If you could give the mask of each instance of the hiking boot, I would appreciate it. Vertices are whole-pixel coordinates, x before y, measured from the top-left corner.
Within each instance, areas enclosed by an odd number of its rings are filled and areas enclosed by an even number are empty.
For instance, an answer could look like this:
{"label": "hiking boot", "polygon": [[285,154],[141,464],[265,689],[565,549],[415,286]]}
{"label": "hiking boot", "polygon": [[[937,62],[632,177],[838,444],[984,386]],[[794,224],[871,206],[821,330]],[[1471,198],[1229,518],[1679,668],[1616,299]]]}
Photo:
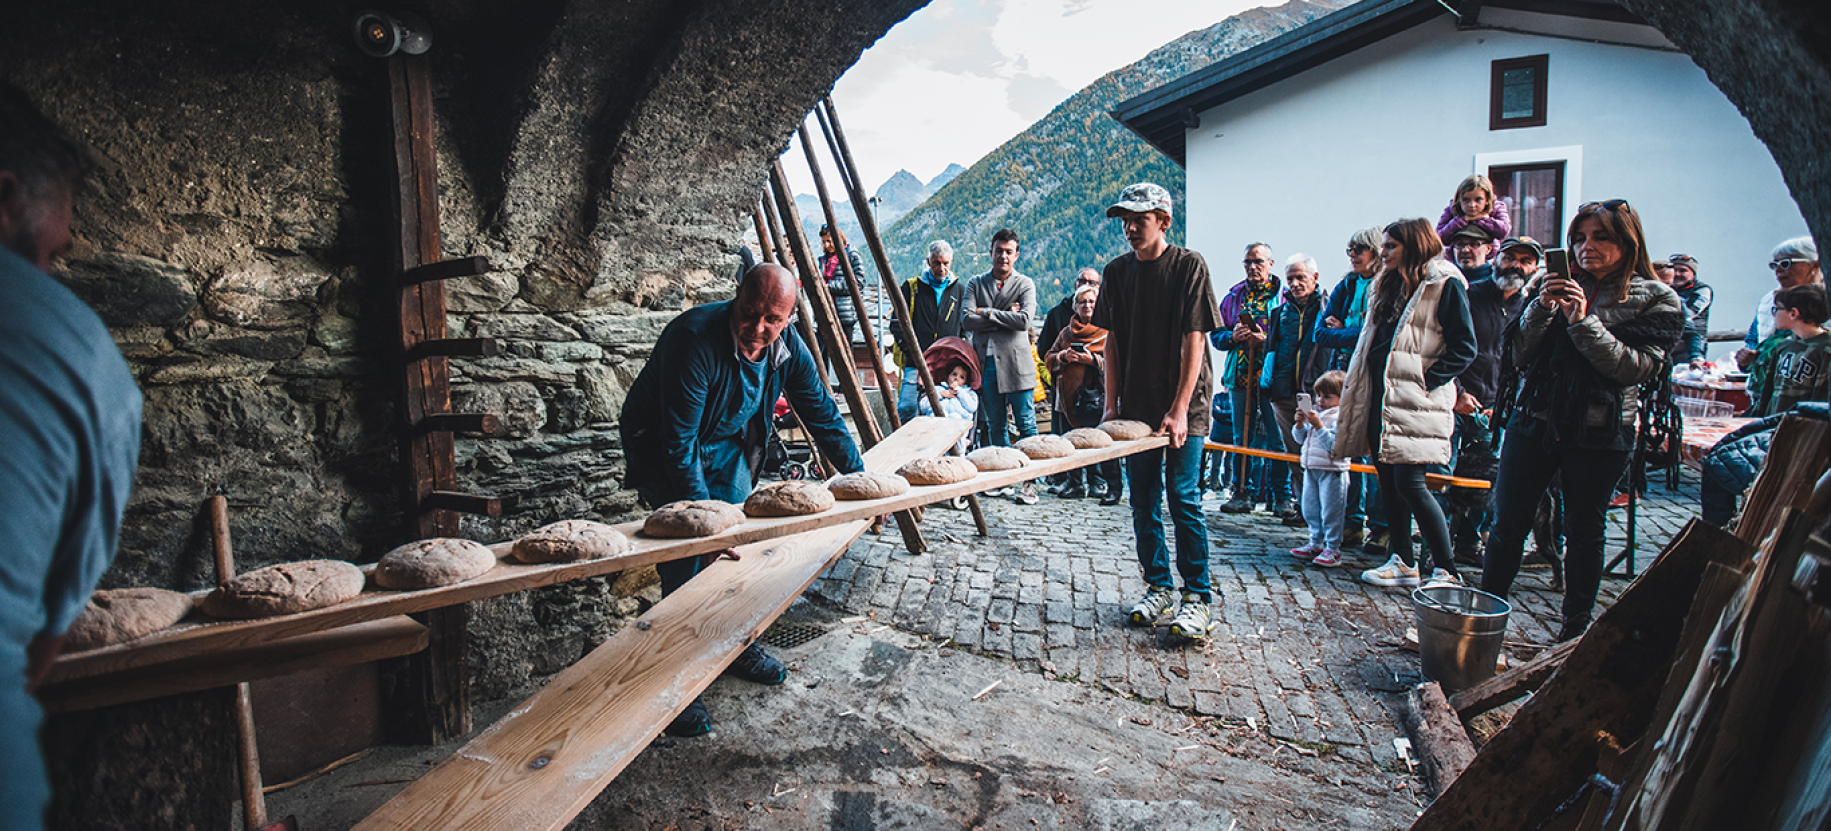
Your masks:
{"label": "hiking boot", "polygon": [[1298,513],[1294,513],[1283,517],[1281,521],[1284,526],[1294,528],[1308,528],[1308,522]]}
{"label": "hiking boot", "polygon": [[1153,587],[1147,592],[1146,596],[1136,603],[1128,615],[1128,622],[1134,626],[1154,626],[1162,622],[1176,606],[1177,597],[1173,587]]}
{"label": "hiking boot", "polygon": [[1018,490],[1013,497],[1013,501],[1017,504],[1022,505],[1036,505],[1039,501],[1038,489],[1033,481],[1024,483]]}
{"label": "hiking boot", "polygon": [[1338,567],[1342,565],[1341,553],[1337,550],[1333,549],[1325,549],[1311,560],[1310,564],[1317,567],[1332,568]]}
{"label": "hiking boot", "polygon": [[703,735],[710,732],[712,723],[707,709],[701,698],[697,697],[663,729],[666,735],[677,737],[691,737]]}
{"label": "hiking boot", "polygon": [[1557,637],[1556,642],[1561,643],[1581,637],[1590,624],[1590,620],[1587,616],[1580,618],[1566,618]]}
{"label": "hiking boot", "polygon": [[1291,499],[1284,499],[1276,502],[1275,507],[1270,511],[1275,515],[1281,518],[1286,518],[1294,516],[1301,518],[1301,514],[1296,502]]}
{"label": "hiking boot", "polygon": [[1223,504],[1220,509],[1223,513],[1236,514],[1242,514],[1251,512],[1254,506],[1250,501],[1236,497]]}
{"label": "hiking boot", "polygon": [[1378,529],[1371,533],[1362,546],[1362,552],[1367,555],[1375,557],[1379,555],[1388,553],[1389,539],[1389,532],[1385,529]]}
{"label": "hiking boot", "polygon": [[783,663],[764,652],[760,645],[753,643],[725,669],[723,674],[764,685],[778,685],[783,683],[787,676],[787,669]]}
{"label": "hiking boot", "polygon": [[1342,542],[1342,547],[1359,547],[1364,543],[1365,539],[1363,528],[1357,525],[1348,527],[1344,531],[1344,536]]}
{"label": "hiking boot", "polygon": [[1099,504],[1103,506],[1113,506],[1119,504],[1123,499],[1123,495],[1120,489],[1113,488],[1099,498]]}
{"label": "hiking boot", "polygon": [[1428,580],[1423,583],[1423,588],[1428,588],[1440,586],[1455,586],[1459,587],[1464,585],[1462,579],[1456,574],[1441,568],[1434,568]]}
{"label": "hiking boot", "polygon": [[1170,625],[1171,634],[1191,640],[1198,640],[1206,638],[1212,625],[1211,611],[1208,603],[1202,600],[1199,595],[1191,592],[1183,594],[1181,606]]}
{"label": "hiking boot", "polygon": [[1063,499],[1080,499],[1084,498],[1088,495],[1086,490],[1082,485],[1075,483],[1063,487],[1056,492],[1057,497]]}
{"label": "hiking boot", "polygon": [[1416,567],[1407,565],[1394,553],[1383,566],[1363,571],[1361,578],[1364,582],[1377,586],[1394,587],[1419,585],[1419,572]]}
{"label": "hiking boot", "polygon": [[1456,548],[1452,556],[1455,562],[1462,565],[1467,565],[1479,569],[1485,565],[1480,550],[1473,547]]}

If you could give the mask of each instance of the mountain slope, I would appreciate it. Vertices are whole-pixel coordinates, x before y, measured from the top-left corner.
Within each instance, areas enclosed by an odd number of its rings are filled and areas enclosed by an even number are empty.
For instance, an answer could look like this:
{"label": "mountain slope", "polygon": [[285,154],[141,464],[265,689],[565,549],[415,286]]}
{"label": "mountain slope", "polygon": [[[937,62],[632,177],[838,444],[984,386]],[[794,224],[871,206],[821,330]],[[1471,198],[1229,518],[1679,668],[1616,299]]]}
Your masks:
{"label": "mountain slope", "polygon": [[[989,268],[986,254],[991,234],[1001,227],[1015,228],[1023,242],[1018,269],[1036,279],[1040,305],[1051,306],[1068,292],[1075,273],[1084,266],[1099,267],[1128,249],[1114,222],[1103,215],[1125,185],[1148,180],[1167,187],[1180,205],[1184,195],[1184,171],[1106,114],[1120,102],[1348,5],[1349,0],[1292,0],[1284,5],[1250,10],[1162,46],[1135,63],[1107,74],[1066,100],[1039,121],[974,164],[884,231],[892,263],[899,279],[917,276],[929,241],[944,238],[956,247],[955,269],[971,277]],[[1181,224],[1172,226],[1171,241],[1180,245],[1184,238]]]}

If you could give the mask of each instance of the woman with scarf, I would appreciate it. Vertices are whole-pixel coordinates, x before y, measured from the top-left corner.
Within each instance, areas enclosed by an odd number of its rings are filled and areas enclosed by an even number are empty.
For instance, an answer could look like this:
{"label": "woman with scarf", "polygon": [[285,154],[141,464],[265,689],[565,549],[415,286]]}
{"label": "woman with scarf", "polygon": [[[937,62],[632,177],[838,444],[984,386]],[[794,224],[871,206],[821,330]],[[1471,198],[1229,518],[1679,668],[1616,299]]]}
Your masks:
{"label": "woman with scarf", "polygon": [[[817,261],[824,281],[832,297],[838,318],[838,324],[843,343],[850,347],[858,320],[857,313],[839,258],[841,249],[849,261],[852,272],[862,288],[864,279],[863,263],[857,252],[850,247],[842,230],[822,225],[819,231],[823,253]],[[834,363],[835,370],[842,365]]]}
{"label": "woman with scarf", "polygon": [[1338,459],[1372,455],[1390,534],[1388,563],[1362,573],[1362,581],[1381,586],[1416,586],[1421,574],[1411,550],[1411,521],[1415,516],[1434,565],[1429,583],[1459,583],[1447,524],[1440,506],[1425,486],[1425,465],[1450,463],[1457,386],[1449,383],[1471,365],[1478,351],[1462,272],[1440,257],[1444,245],[1425,219],[1405,219],[1386,226],[1381,247],[1383,270],[1368,289],[1365,319],[1344,387],[1333,454]]}
{"label": "woman with scarf", "polygon": [[[1099,294],[1098,285],[1081,285],[1073,295],[1073,315],[1045,354],[1046,367],[1056,386],[1054,415],[1069,428],[1098,426],[1104,411],[1104,352],[1108,331],[1090,324]],[[1115,459],[1094,465],[1089,476],[1092,495],[1099,497],[1102,505],[1116,505],[1122,497],[1123,487],[1119,472],[1119,461]],[[1068,484],[1060,494],[1064,498],[1079,498],[1087,494],[1079,480],[1081,470],[1071,471]]]}
{"label": "woman with scarf", "polygon": [[[1590,622],[1603,568],[1606,510],[1615,485],[1629,461],[1636,436],[1639,386],[1667,369],[1667,352],[1685,325],[1683,306],[1675,291],[1654,278],[1641,221],[1625,199],[1580,205],[1568,230],[1572,275],[1549,275],[1507,335],[1514,365],[1524,372],[1510,406],[1495,485],[1497,516],[1487,550],[1481,589],[1505,598],[1519,569],[1524,539],[1531,529],[1535,508],[1553,475],[1562,475],[1566,534],[1565,591],[1560,642],[1580,636]],[[1510,398],[1503,392],[1497,405],[1504,407]]]}

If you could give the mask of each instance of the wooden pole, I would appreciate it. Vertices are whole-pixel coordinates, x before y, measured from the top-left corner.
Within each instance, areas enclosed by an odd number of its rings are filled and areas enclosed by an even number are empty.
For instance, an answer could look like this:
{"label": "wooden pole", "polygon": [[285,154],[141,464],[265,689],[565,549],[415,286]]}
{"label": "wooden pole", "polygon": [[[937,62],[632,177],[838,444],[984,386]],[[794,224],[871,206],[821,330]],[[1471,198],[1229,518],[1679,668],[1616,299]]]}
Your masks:
{"label": "wooden pole", "polygon": [[[784,172],[779,159],[772,162],[769,175],[772,190],[787,242],[794,254],[804,290],[813,306],[822,340],[834,354],[847,354],[840,343],[836,311],[823,283],[813,268],[814,259],[810,253]],[[848,360],[834,363],[842,369],[835,372],[867,450],[883,439],[858,380]],[[912,553],[924,553],[927,549],[912,512],[906,510],[895,513],[907,549]]]}
{"label": "wooden pole", "polygon": [[[826,377],[826,364],[816,331],[811,305],[805,291],[798,291],[796,327],[813,357],[818,372],[822,378]],[[763,212],[775,243],[774,249],[777,263],[794,271],[798,267],[792,263],[788,244],[769,198],[766,194],[762,200]]]}
{"label": "wooden pole", "polygon": [[890,377],[883,364],[880,342],[865,310],[858,276],[853,271],[848,253],[839,242],[838,220],[804,121],[799,130],[799,134],[806,158],[828,227],[832,230],[836,251],[837,271],[843,275],[849,293],[853,300],[860,328],[870,349],[872,370],[877,377],[881,394],[886,404],[886,419],[892,431],[901,426],[900,416],[895,410]]}
{"label": "wooden pole", "polygon": [[[875,221],[868,209],[860,208],[865,198],[858,174],[835,109],[830,98],[823,99],[823,107],[815,109],[848,189],[848,197],[858,218],[863,235],[877,265],[884,289],[888,294],[902,339],[916,365],[920,387],[929,400],[933,413],[941,413],[941,401],[930,370],[921,356],[911,312],[898,286]],[[989,528],[977,493],[968,495],[968,504],[979,536],[989,536]],[[958,453],[957,446],[951,453]]]}

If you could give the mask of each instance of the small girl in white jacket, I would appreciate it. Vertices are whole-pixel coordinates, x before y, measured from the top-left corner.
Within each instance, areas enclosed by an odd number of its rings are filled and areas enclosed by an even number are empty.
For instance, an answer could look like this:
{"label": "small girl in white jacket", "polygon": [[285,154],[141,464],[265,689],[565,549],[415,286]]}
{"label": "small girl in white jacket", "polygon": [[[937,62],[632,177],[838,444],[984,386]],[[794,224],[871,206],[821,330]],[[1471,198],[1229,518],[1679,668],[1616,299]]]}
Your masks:
{"label": "small girl in white jacket", "polygon": [[1348,486],[1349,461],[1335,461],[1332,452],[1336,434],[1338,411],[1345,374],[1338,370],[1325,373],[1314,383],[1315,407],[1297,411],[1292,428],[1293,438],[1302,445],[1300,457],[1304,478],[1301,502],[1302,515],[1310,530],[1309,543],[1290,552],[1320,567],[1336,567],[1342,564],[1340,550],[1345,522],[1345,505]]}

